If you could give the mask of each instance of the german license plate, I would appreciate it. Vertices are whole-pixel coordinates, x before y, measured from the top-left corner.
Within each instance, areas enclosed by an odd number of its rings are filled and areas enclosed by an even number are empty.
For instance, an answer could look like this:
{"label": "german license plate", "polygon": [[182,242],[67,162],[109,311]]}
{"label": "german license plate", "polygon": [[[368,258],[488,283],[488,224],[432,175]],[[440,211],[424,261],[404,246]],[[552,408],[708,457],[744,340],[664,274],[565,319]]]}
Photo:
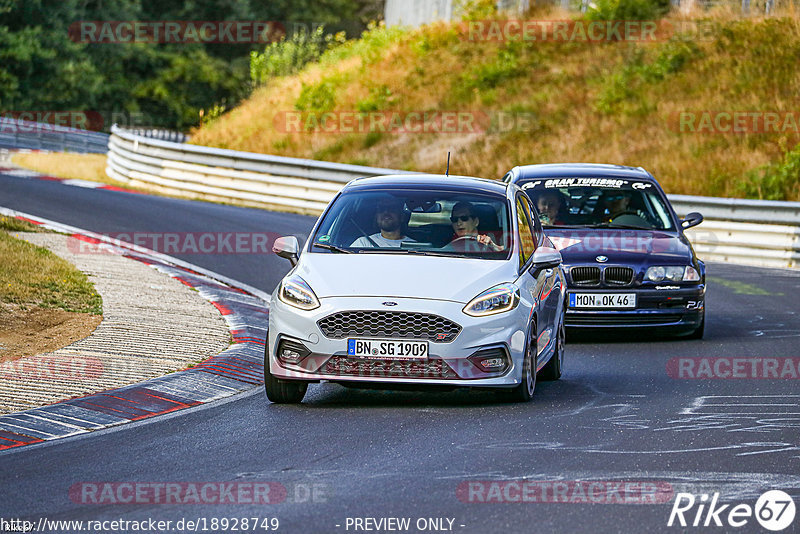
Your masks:
{"label": "german license plate", "polygon": [[424,359],[428,357],[428,341],[410,341],[378,339],[348,339],[348,355],[367,358],[410,359]]}
{"label": "german license plate", "polygon": [[576,308],[613,309],[631,309],[636,307],[636,293],[570,293],[569,298],[569,308]]}

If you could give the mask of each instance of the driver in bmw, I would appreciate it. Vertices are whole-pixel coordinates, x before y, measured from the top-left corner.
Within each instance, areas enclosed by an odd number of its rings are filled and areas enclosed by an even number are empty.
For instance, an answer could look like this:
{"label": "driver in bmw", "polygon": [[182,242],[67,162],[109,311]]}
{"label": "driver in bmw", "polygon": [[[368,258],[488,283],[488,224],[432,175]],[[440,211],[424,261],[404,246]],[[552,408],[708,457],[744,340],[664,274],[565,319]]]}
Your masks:
{"label": "driver in bmw", "polygon": [[473,205],[469,202],[462,201],[456,203],[453,207],[450,218],[455,235],[447,247],[452,247],[455,242],[459,240],[467,240],[472,239],[494,251],[500,251],[504,248],[495,243],[488,234],[479,234],[478,229],[480,221],[475,212]]}
{"label": "driver in bmw", "polygon": [[603,223],[609,223],[615,221],[618,217],[630,215],[642,219],[642,223],[648,223],[648,217],[643,211],[636,209],[632,206],[633,192],[628,190],[621,190],[608,193],[603,197],[603,202],[600,206],[604,206],[603,212],[601,219]]}

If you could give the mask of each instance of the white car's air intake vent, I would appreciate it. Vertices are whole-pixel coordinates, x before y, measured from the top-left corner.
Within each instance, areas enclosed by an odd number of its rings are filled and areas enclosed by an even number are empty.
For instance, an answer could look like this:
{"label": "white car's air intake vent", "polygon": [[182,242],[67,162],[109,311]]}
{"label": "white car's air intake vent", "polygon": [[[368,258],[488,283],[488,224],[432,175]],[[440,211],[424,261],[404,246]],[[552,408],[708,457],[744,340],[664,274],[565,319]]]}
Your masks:
{"label": "white car's air intake vent", "polygon": [[349,311],[332,314],[318,321],[318,325],[325,336],[331,339],[342,339],[350,337],[365,337],[428,340],[435,343],[448,343],[453,341],[461,331],[461,326],[446,318],[431,314],[404,312],[374,311]]}

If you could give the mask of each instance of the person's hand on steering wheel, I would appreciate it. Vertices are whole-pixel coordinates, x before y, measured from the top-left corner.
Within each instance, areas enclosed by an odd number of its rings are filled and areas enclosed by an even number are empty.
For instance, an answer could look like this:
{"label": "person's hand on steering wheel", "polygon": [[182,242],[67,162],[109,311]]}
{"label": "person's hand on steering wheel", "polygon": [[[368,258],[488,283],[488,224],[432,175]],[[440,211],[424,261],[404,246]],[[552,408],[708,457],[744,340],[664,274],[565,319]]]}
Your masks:
{"label": "person's hand on steering wheel", "polygon": [[451,243],[455,243],[461,241],[474,240],[484,247],[492,251],[499,251],[504,248],[493,242],[490,236],[483,234],[478,234],[476,235],[467,235],[455,238]]}

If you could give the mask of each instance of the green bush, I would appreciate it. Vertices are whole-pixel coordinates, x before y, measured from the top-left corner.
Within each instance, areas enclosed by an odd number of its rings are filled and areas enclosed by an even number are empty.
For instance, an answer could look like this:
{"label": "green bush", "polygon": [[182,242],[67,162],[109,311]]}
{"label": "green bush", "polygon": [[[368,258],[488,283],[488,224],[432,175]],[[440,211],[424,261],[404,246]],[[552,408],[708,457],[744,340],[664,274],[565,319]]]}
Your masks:
{"label": "green bush", "polygon": [[[675,40],[665,44],[652,61],[647,62],[644,48],[635,48],[626,58],[621,68],[607,77],[598,97],[595,109],[606,114],[618,112],[629,113],[637,111],[645,111],[649,109],[643,93],[646,85],[659,83],[682,70],[693,58],[698,57],[700,53],[699,49],[695,43]],[[631,107],[638,102],[639,106]]]}
{"label": "green bush", "polygon": [[590,7],[585,14],[585,18],[589,20],[602,20],[606,21],[629,20],[655,20],[660,18],[668,12],[670,8],[670,4],[669,0],[596,0],[594,7]]}
{"label": "green bush", "polygon": [[800,145],[796,145],[794,149],[786,153],[782,162],[770,165],[758,171],[751,172],[739,185],[738,190],[748,198],[756,198],[770,200],[785,200],[789,198],[796,198],[800,192]]}
{"label": "green bush", "polygon": [[510,43],[507,47],[502,48],[498,51],[497,56],[490,61],[475,67],[464,76],[462,87],[463,90],[470,91],[473,89],[484,90],[492,89],[497,87],[505,81],[520,76],[525,73],[525,69],[520,65],[519,54],[516,43]]}
{"label": "green bush", "polygon": [[295,104],[296,109],[300,111],[323,112],[329,111],[333,109],[335,104],[335,97],[336,85],[334,81],[330,79],[326,79],[317,84],[303,84],[300,94]]}
{"label": "green bush", "polygon": [[365,99],[357,103],[357,108],[359,112],[367,112],[378,111],[386,108],[392,101],[392,91],[385,85],[381,85],[381,86],[370,89],[370,95]]}
{"label": "green bush", "polygon": [[260,53],[253,50],[250,54],[250,78],[255,85],[264,85],[270,78],[289,75],[297,72],[309,63],[318,61],[325,52],[344,43],[345,37],[343,32],[325,35],[324,27],[320,26],[313,32],[309,32],[304,29],[294,34],[291,38],[271,43]]}
{"label": "green bush", "polygon": [[320,64],[327,65],[352,57],[357,56],[361,58],[365,64],[373,63],[383,57],[387,52],[392,44],[398,43],[409,32],[407,28],[399,26],[386,27],[384,23],[371,22],[362,34],[360,39],[349,41],[342,46],[334,47],[324,53],[320,59]]}
{"label": "green bush", "polygon": [[469,21],[483,20],[496,17],[497,13],[497,3],[493,0],[457,0],[454,7],[454,11],[462,13],[462,20]]}

